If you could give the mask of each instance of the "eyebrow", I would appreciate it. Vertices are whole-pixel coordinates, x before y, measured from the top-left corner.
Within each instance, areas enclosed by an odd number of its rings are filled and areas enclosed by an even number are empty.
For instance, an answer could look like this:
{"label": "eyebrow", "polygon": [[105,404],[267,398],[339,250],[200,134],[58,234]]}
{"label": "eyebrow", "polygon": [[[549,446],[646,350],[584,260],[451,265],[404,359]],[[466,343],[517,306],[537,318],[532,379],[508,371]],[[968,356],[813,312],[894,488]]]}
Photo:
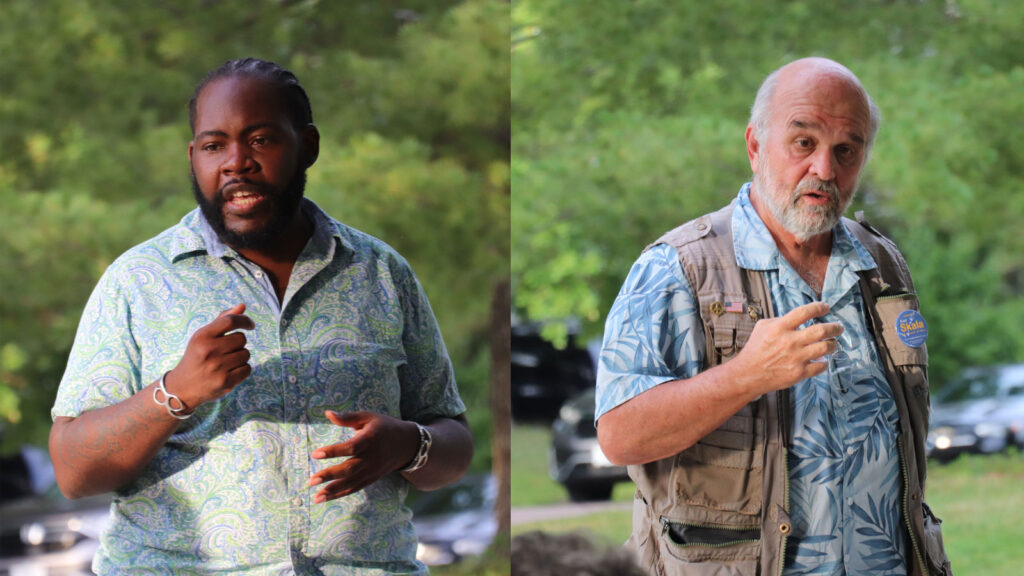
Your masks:
{"label": "eyebrow", "polygon": [[[820,125],[815,122],[811,122],[800,120],[792,120],[789,124],[789,128],[794,128],[808,130],[816,130],[820,129]],[[865,144],[865,139],[860,134],[853,132],[848,132],[847,134],[850,139],[859,144]]]}
{"label": "eyebrow", "polygon": [[[196,134],[195,139],[197,140],[208,137],[228,138],[228,134],[226,132],[219,130],[207,130]],[[272,128],[275,126],[270,122],[261,122],[247,125],[242,131],[243,134],[247,134],[263,128]]]}

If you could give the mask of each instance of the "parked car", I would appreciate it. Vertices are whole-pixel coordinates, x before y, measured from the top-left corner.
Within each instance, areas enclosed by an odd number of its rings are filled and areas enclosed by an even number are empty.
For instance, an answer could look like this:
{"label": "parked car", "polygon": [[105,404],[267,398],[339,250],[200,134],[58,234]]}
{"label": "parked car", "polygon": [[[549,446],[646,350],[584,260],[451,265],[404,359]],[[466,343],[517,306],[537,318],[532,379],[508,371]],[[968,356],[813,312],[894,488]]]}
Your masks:
{"label": "parked car", "polygon": [[457,483],[439,490],[428,492],[411,491],[408,503],[414,514],[413,519],[418,538],[417,558],[428,565],[441,565],[453,563],[465,557],[483,554],[496,535],[497,525],[494,509],[497,495],[497,481],[492,474],[476,474],[466,476]]}
{"label": "parked car", "polygon": [[541,325],[534,323],[520,323],[513,317],[510,342],[511,352],[511,405],[513,417],[519,420],[537,420],[550,421],[556,416],[560,406],[569,398],[583,390],[594,387],[596,379],[595,364],[590,350],[579,347],[577,340],[577,326],[571,322],[567,325],[569,332],[567,346],[561,350],[540,336]]}
{"label": "parked car", "polygon": [[[0,576],[91,576],[91,564],[99,543],[99,536],[109,521],[112,495],[104,495],[74,500],[64,499],[55,483],[52,466],[44,450],[27,446],[18,454],[0,459]],[[414,514],[413,521],[419,541],[416,558],[429,565],[450,564],[464,557],[483,553],[494,538],[497,528],[494,512],[498,482],[488,473],[467,476],[453,485],[431,492],[410,491],[408,505]]]}
{"label": "parked car", "polygon": [[589,388],[565,402],[552,426],[552,443],[549,454],[549,472],[552,478],[565,486],[571,500],[575,502],[609,500],[616,483],[629,480],[625,467],[612,464],[606,457],[598,444],[596,428],[594,423],[595,407],[595,388]]}
{"label": "parked car", "polygon": [[53,471],[45,451],[32,447],[25,447],[19,453],[0,459],[0,575],[59,575],[66,576],[91,575],[91,563],[99,542],[99,534],[108,521],[111,496],[100,496],[70,501],[61,495],[53,479]]}
{"label": "parked car", "polygon": [[926,446],[928,455],[940,460],[949,460],[962,453],[991,453],[1001,451],[1012,445],[1024,447],[1024,364],[968,368],[934,396],[931,413],[931,427]]}

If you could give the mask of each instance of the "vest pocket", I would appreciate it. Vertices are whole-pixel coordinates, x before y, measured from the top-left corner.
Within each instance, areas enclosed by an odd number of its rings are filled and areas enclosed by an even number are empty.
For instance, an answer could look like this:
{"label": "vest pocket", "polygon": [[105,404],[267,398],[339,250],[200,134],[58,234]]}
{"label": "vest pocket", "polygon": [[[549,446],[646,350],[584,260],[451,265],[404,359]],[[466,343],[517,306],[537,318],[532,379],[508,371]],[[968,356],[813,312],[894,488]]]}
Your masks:
{"label": "vest pocket", "polygon": [[952,576],[951,566],[945,551],[941,531],[941,520],[934,515],[928,505],[922,502],[924,518],[924,539],[923,546],[929,572],[938,576]]}
{"label": "vest pocket", "polygon": [[735,356],[748,340],[757,321],[747,313],[726,312],[720,315],[713,315],[709,316],[710,332],[709,336],[713,342],[715,351],[718,355],[718,363],[723,363]]}
{"label": "vest pocket", "polygon": [[900,315],[909,310],[919,311],[920,307],[917,295],[910,293],[893,296],[885,297],[876,301],[876,308],[882,329],[882,336],[896,366],[919,365],[928,365],[927,346],[923,343],[918,346],[910,346],[899,337],[898,323]]}
{"label": "vest pocket", "polygon": [[692,576],[742,576],[756,573],[761,549],[760,528],[755,525],[733,527],[716,525],[696,525],[674,522],[662,517],[662,546],[664,554],[662,560],[661,572],[667,576],[681,575]]}
{"label": "vest pocket", "polygon": [[749,515],[760,514],[762,497],[762,472],[764,461],[765,422],[762,418],[737,414],[692,446],[677,455],[670,484],[674,490],[675,504],[683,506],[694,506]]}

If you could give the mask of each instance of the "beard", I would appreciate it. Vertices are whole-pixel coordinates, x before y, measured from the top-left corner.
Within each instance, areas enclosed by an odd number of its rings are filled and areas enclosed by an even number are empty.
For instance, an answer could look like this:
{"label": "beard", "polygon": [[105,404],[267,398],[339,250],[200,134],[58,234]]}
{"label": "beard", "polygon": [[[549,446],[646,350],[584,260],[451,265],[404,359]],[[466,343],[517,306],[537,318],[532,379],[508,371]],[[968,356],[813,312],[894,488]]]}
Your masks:
{"label": "beard", "polygon": [[[193,193],[203,215],[222,242],[235,249],[246,249],[263,250],[273,247],[294,218],[303,197],[306,181],[306,170],[302,169],[297,171],[283,190],[264,183],[253,182],[243,178],[233,180],[219,189],[212,199],[208,200],[200,187],[193,171],[190,171]],[[246,232],[238,232],[227,227],[223,210],[226,199],[225,189],[229,186],[244,183],[265,196],[273,216],[262,228]]]}
{"label": "beard", "polygon": [[[827,181],[812,177],[804,177],[790,193],[775,178],[766,155],[761,155],[758,164],[758,170],[753,179],[755,188],[777,221],[800,241],[805,242],[811,238],[831,231],[839,222],[843,214],[852,201],[854,194],[850,194],[844,203],[839,187],[832,181]],[[811,191],[819,191],[828,198],[827,204],[822,206],[802,204],[800,200],[804,194]],[[854,192],[857,186],[856,181],[853,186]]]}

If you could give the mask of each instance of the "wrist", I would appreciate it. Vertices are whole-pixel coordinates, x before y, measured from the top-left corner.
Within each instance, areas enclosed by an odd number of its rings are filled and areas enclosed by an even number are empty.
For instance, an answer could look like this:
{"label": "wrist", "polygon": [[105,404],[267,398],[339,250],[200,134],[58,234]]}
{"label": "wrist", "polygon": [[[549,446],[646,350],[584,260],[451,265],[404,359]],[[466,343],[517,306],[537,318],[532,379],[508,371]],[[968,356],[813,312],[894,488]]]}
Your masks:
{"label": "wrist", "polygon": [[162,407],[172,416],[180,420],[188,419],[195,410],[195,404],[187,400],[176,393],[178,389],[172,382],[173,370],[167,372],[158,380],[154,389],[153,398],[155,403]]}
{"label": "wrist", "polygon": [[415,422],[411,422],[416,428],[415,432],[416,436],[416,450],[411,460],[406,465],[399,469],[400,472],[413,472],[422,468],[426,465],[433,440],[431,433],[427,427]]}

